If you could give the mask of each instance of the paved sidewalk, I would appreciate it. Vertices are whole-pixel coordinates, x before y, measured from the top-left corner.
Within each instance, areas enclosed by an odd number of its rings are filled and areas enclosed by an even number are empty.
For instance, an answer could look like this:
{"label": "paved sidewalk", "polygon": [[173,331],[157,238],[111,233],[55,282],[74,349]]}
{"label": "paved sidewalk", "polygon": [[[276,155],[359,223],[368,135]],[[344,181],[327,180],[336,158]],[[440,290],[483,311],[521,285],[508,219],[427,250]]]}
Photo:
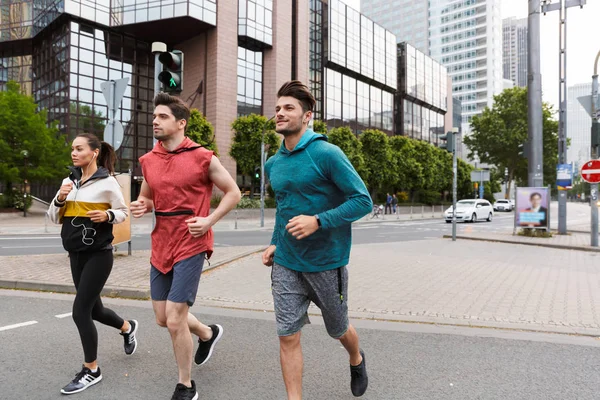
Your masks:
{"label": "paved sidewalk", "polygon": [[[600,335],[600,267],[596,253],[496,243],[438,239],[436,240],[363,245],[354,245],[350,262],[349,305],[351,317],[442,324],[463,325],[576,334]],[[270,282],[270,270],[261,265],[259,254],[230,264],[205,276],[198,301],[204,305],[268,311],[273,310]],[[309,312],[318,314],[319,310],[313,306]]]}
{"label": "paved sidewalk", "polygon": [[[15,256],[0,256],[0,288],[38,290],[72,293],[75,292],[72,280],[67,253],[62,254]],[[114,266],[103,292],[103,296],[127,297],[145,299],[149,298],[149,270],[150,250],[135,251],[128,257],[126,251],[115,253]],[[217,247],[210,260],[210,264],[205,262],[203,271],[208,271],[254,253],[262,251],[264,246]]]}

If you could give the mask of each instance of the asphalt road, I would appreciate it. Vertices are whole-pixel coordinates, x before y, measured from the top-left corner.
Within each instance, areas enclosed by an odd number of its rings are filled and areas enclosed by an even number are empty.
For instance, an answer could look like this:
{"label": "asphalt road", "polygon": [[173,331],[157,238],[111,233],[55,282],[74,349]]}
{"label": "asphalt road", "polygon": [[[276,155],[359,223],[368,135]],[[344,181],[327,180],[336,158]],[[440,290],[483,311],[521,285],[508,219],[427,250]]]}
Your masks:
{"label": "asphalt road", "polygon": [[[386,220],[353,225],[353,243],[359,244],[418,240],[437,238],[451,233],[451,224],[447,224],[441,219],[410,221],[396,221],[393,216],[387,216]],[[54,254],[64,252],[59,235],[0,235],[0,255]],[[272,229],[258,229],[256,230],[215,231],[215,247],[234,246],[263,245],[270,243]],[[459,223],[457,232],[485,230],[503,230],[512,229],[513,213],[496,213],[494,220],[490,223],[482,221],[474,224],[468,223]],[[143,250],[150,249],[150,234],[133,235],[132,244],[132,250]],[[126,243],[122,248],[126,250]]]}
{"label": "asphalt road", "polygon": [[[366,355],[370,385],[364,399],[458,400],[479,399],[561,399],[597,399],[600,382],[600,342],[594,338],[421,325],[357,320],[355,322]],[[9,400],[26,398],[32,400],[65,399],[58,391],[81,369],[82,352],[76,329],[69,315],[72,297],[67,295],[9,291],[0,291],[0,398]],[[272,314],[220,309],[195,309],[206,323],[218,322],[224,326],[225,333],[212,358],[204,367],[193,367],[193,376],[200,390],[200,399],[247,399],[256,400],[285,399],[285,393],[278,362],[278,346]],[[104,302],[124,317],[137,319],[140,324],[138,351],[132,356],[124,356],[121,337],[111,328],[99,326],[99,364],[103,373],[103,382],[77,395],[76,399],[168,399],[175,388],[177,373],[168,333],[155,325],[149,302],[108,299]],[[304,370],[304,399],[351,399],[347,355],[338,342],[329,338],[321,322],[315,317],[312,324],[303,330]],[[18,323],[31,323],[19,327],[9,328]]]}

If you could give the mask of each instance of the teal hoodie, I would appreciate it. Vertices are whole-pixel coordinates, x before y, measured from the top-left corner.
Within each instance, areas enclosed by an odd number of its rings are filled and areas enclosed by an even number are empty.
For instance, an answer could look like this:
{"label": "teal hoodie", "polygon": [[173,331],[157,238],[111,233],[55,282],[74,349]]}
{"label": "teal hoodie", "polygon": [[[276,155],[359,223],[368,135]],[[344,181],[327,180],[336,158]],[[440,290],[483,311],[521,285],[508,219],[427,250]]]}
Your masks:
{"label": "teal hoodie", "polygon": [[[327,136],[307,130],[292,151],[287,150],[283,142],[278,152],[267,161],[265,170],[276,196],[277,205],[275,226],[271,243],[277,246],[273,260],[278,264],[291,269],[303,272],[318,272],[337,268],[348,264],[351,244],[351,223],[361,218],[372,210],[372,202],[365,185],[348,159],[339,147],[327,142]],[[285,227],[293,217],[300,215],[319,216],[322,226],[309,237],[299,240],[288,233]]]}

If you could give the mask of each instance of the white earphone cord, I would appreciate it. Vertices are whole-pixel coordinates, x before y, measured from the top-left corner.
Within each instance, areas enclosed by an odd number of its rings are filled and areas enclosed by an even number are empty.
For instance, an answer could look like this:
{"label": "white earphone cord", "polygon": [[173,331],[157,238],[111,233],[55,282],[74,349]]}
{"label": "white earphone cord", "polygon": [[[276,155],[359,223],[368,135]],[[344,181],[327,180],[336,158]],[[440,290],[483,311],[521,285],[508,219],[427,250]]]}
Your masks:
{"label": "white earphone cord", "polygon": [[[77,214],[71,221],[71,225],[75,228],[83,227],[82,232],[82,241],[84,245],[89,246],[94,245],[94,239],[91,237],[87,237],[88,231],[91,231],[91,236],[96,236],[96,230],[90,227],[86,227],[84,223],[79,224],[75,225],[74,222],[76,218],[80,216],[80,206],[76,200],[81,182],[80,180],[76,185],[76,189],[75,196],[73,201],[77,207]],[[93,162],[96,156],[95,152],[91,160],[87,167]],[[82,170],[83,172],[83,167]]]}

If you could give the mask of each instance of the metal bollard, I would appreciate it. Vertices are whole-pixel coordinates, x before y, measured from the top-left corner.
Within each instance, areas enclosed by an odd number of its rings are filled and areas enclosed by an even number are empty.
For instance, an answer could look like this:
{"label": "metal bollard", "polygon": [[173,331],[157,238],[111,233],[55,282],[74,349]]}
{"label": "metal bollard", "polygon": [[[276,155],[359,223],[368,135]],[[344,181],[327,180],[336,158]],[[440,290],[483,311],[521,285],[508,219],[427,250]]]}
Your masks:
{"label": "metal bollard", "polygon": [[435,218],[435,207],[436,206],[432,205],[432,218]]}
{"label": "metal bollard", "polygon": [[236,208],[234,212],[235,216],[235,225],[234,229],[237,230],[238,228],[238,212]]}
{"label": "metal bollard", "polygon": [[424,219],[424,205],[422,205],[421,214],[421,218]]}
{"label": "metal bollard", "polygon": [[412,221],[413,217],[413,207],[411,204],[410,209],[410,218]]}

